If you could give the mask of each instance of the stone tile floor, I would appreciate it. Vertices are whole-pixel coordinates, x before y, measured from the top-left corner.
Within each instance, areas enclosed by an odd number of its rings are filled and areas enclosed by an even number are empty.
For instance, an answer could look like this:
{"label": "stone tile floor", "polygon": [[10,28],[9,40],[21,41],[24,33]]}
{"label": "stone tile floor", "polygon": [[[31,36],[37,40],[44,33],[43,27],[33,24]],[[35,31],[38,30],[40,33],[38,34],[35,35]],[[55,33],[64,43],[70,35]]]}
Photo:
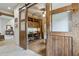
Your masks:
{"label": "stone tile floor", "polygon": [[18,46],[14,40],[3,40],[5,41],[0,41],[0,56],[40,56],[40,55],[30,50],[24,50]]}

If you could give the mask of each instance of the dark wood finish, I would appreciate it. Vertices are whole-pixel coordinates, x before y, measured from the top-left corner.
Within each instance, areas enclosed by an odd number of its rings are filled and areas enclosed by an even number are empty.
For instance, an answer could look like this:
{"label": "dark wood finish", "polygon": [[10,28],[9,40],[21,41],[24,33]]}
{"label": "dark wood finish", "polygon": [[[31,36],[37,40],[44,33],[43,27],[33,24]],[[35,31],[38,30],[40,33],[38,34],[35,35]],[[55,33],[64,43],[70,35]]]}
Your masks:
{"label": "dark wood finish", "polygon": [[6,40],[4,38],[4,35],[0,35],[0,41]]}
{"label": "dark wood finish", "polygon": [[26,49],[26,41],[24,40],[26,40],[25,36],[26,38],[25,34],[25,31],[20,31],[20,46],[25,49]]}
{"label": "dark wood finish", "polygon": [[26,7],[29,8],[37,4],[38,3],[30,3],[30,5]]}
{"label": "dark wood finish", "polygon": [[39,39],[43,39],[44,35],[43,37],[43,30],[45,30],[41,27],[44,26],[42,24],[42,20],[40,18],[40,24],[39,22],[40,28],[40,34],[41,38]]}

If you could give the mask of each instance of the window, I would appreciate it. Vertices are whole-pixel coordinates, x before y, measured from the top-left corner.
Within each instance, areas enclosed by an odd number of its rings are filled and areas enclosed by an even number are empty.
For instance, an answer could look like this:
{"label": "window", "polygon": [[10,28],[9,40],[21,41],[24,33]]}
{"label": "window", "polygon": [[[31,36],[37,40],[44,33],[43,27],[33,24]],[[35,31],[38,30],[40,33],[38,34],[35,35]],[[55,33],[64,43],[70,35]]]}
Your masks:
{"label": "window", "polygon": [[55,32],[69,32],[69,13],[71,12],[62,12],[64,13],[53,14],[52,17],[52,31]]}

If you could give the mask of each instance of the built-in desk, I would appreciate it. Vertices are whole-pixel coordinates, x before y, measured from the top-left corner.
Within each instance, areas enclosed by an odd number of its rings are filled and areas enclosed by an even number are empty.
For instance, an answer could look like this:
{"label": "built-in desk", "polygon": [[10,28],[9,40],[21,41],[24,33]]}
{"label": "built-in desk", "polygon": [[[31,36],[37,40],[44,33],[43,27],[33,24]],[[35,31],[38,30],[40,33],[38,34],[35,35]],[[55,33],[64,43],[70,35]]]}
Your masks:
{"label": "built-in desk", "polygon": [[0,41],[4,40],[4,35],[0,35]]}

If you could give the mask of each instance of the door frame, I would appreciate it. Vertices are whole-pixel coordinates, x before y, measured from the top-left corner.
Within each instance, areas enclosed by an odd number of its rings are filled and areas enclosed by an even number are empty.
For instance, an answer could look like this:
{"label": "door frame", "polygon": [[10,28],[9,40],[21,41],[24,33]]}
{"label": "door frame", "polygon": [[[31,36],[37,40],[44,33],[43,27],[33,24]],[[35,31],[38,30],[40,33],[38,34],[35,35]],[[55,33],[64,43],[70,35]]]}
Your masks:
{"label": "door frame", "polygon": [[[26,7],[26,19],[28,19],[28,9],[33,6],[39,3],[33,3],[31,4],[30,5]],[[27,50],[28,48],[28,33],[27,34]],[[26,28],[28,29],[28,20],[26,20],[27,24],[26,22],[27,25]],[[41,23],[43,22],[40,22],[40,25],[42,31]],[[42,37],[41,33],[40,36]],[[28,30],[26,31],[28,32]]]}
{"label": "door frame", "polygon": [[[21,46],[24,44],[21,44],[21,37],[20,39],[21,31],[21,21],[22,23],[21,18],[21,12],[25,10],[22,10],[22,8],[26,6],[24,4],[24,6],[20,8],[19,9],[19,46],[23,48],[24,49],[28,48],[25,46],[26,47]],[[26,29],[26,24],[25,20],[23,20],[25,23],[25,27]],[[26,30],[24,31],[26,32]],[[26,33],[24,34],[26,35]],[[25,16],[24,15],[24,17],[25,17]],[[26,37],[25,36],[25,38],[26,38]]]}
{"label": "door frame", "polygon": [[[25,19],[28,19],[28,8],[29,8],[39,3],[33,3],[31,6],[30,3],[27,4],[26,4],[20,8],[19,9],[19,47],[20,45],[20,33],[21,25],[20,27],[21,23],[20,25],[21,21],[20,23],[21,17],[21,12],[24,10],[20,10],[25,7],[26,12],[25,13]],[[28,20],[25,20],[26,24],[25,22],[26,32],[26,41],[25,39],[26,43],[25,50],[28,49],[28,34],[27,30],[28,26]],[[46,10],[46,14],[49,12],[47,12],[48,10],[46,9],[50,9],[49,8],[48,4],[51,4],[49,3],[45,3]],[[47,54],[47,40],[46,42],[46,56]],[[48,20],[46,16],[46,22]],[[48,21],[46,24],[46,28],[47,26]],[[48,16],[49,16],[49,15],[45,15]],[[29,5],[29,6],[28,7],[28,5]],[[46,32],[47,32],[47,31],[46,30]],[[47,35],[46,34],[46,36],[47,36]]]}
{"label": "door frame", "polygon": [[[73,3],[70,5],[60,8],[59,8],[55,10],[50,9],[52,8],[51,3],[47,3],[46,6],[47,7],[46,10],[47,10],[46,15],[46,22],[47,26],[46,24],[47,32],[46,30],[47,34],[47,43],[46,47],[47,45],[46,49],[47,55],[51,56],[52,55],[52,51],[48,51],[51,50],[49,47],[53,48],[52,47],[51,45],[53,44],[50,43],[50,39],[48,39],[48,35],[49,37],[51,32],[52,34],[51,28],[52,30],[52,24],[51,26],[52,19],[51,21],[52,17],[52,14],[55,14],[67,11],[71,11],[72,13],[76,13],[74,12],[78,11],[78,4],[74,3]],[[51,44],[50,47],[49,44]],[[73,50],[73,49],[72,47],[72,52]],[[73,47],[73,43],[72,46]],[[73,52],[71,53],[73,54]],[[51,37],[50,36],[50,38],[51,38]]]}
{"label": "door frame", "polygon": [[[27,42],[28,38],[28,31],[27,33],[28,25],[28,8],[29,8],[37,3],[30,4],[32,3],[28,3],[24,5],[20,8],[19,9],[19,46],[26,50],[28,47],[28,40]],[[25,46],[24,47],[22,46],[21,45],[20,41],[21,43],[20,38],[21,32],[20,34],[21,28],[21,12],[24,11],[25,10],[25,17],[24,15],[25,19],[26,20],[22,20],[25,21],[25,43],[24,41]],[[22,9],[25,7],[25,8],[23,11]]]}
{"label": "door frame", "polygon": [[[27,17],[27,9],[26,5],[27,7],[30,3],[26,4],[25,4],[20,8],[19,9],[19,46],[26,50],[27,48],[27,19],[26,21]],[[24,41],[25,39],[24,45],[25,43],[24,48],[22,45],[21,47],[22,44],[21,43],[20,34],[21,36],[20,30],[21,32],[21,12],[24,11],[25,11],[25,17],[24,15],[25,20],[23,20],[25,23],[25,36]],[[25,7],[25,9],[23,11],[22,9]]]}

